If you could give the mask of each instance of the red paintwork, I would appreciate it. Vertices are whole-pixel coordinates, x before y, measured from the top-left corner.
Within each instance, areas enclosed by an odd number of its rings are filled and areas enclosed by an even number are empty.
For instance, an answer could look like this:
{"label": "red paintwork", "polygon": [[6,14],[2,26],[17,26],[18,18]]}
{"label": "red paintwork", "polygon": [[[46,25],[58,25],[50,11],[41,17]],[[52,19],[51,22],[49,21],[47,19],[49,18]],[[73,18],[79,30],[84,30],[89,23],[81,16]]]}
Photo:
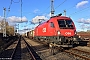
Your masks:
{"label": "red paintwork", "polygon": [[[69,36],[67,37],[71,36],[74,36],[75,34],[76,29],[74,24],[73,22],[74,29],[60,29],[58,24],[57,19],[60,19],[71,20],[69,17],[61,16],[57,16],[59,17],[55,17],[51,18],[46,22],[37,26],[34,31],[36,33],[33,35],[38,36],[58,36],[57,31],[60,31],[61,35],[60,33],[60,36]],[[48,23],[53,22],[55,27],[55,28],[50,27],[50,24]],[[68,35],[67,32],[70,32]],[[45,30],[46,28],[46,32]]]}

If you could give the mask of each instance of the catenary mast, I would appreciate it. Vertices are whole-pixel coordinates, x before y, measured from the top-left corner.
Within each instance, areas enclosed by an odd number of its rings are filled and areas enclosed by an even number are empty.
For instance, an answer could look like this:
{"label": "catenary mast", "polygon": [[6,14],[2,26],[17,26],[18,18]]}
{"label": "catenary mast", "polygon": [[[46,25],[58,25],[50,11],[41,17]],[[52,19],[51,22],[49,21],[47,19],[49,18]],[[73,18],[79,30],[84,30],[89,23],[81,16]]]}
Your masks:
{"label": "catenary mast", "polygon": [[51,0],[51,17],[54,16],[54,11],[55,13],[54,8],[54,3],[53,5],[54,0]]}
{"label": "catenary mast", "polygon": [[6,37],[6,21],[5,16],[6,18],[5,14],[6,12],[6,8],[2,9],[4,10],[4,17],[3,28],[3,37]]}

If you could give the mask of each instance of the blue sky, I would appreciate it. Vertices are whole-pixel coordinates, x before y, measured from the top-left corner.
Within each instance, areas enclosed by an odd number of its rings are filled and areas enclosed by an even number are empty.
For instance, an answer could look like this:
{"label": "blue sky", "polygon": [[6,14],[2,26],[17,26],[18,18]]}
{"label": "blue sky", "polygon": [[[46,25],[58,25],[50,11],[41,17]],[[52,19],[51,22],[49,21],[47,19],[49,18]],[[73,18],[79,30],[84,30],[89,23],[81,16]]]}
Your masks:
{"label": "blue sky", "polygon": [[[42,19],[46,20],[50,18],[51,4],[51,0],[22,0],[22,21],[21,18],[21,0],[0,0],[0,20],[2,20],[3,16],[3,7],[7,8],[6,9],[6,19],[9,23],[11,25],[15,26],[15,24],[18,25],[19,23],[19,28],[20,32],[19,30],[20,33],[23,32],[27,31],[27,29],[31,29],[38,25],[39,24],[31,24],[31,22],[36,23],[38,22],[38,19]],[[90,29],[90,0],[54,0],[54,11],[55,9],[54,15],[56,15],[60,13],[62,13],[63,16],[64,14],[64,10],[66,10],[66,16],[71,17],[74,22],[77,29],[77,31],[82,31],[82,30],[86,31],[86,30]],[[17,25],[16,27],[18,27]],[[11,9],[8,9],[9,8]],[[11,11],[8,11],[9,10]]]}

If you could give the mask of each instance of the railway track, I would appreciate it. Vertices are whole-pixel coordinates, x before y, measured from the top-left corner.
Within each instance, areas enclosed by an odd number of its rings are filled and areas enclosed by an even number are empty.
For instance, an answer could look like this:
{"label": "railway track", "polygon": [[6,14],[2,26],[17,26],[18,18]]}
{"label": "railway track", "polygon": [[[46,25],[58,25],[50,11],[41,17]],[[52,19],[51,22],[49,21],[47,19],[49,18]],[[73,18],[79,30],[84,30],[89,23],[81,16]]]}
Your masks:
{"label": "railway track", "polygon": [[10,59],[11,60],[12,59],[11,56],[17,44],[18,40],[17,40],[14,42],[5,49],[3,49],[3,50],[0,54],[0,60],[6,60]]}
{"label": "railway track", "polygon": [[21,39],[19,39],[15,48],[13,51],[11,56],[12,60],[19,59],[20,60],[21,58]]}
{"label": "railway track", "polygon": [[42,60],[31,47],[24,39],[24,38],[21,37],[10,46],[6,49],[0,54],[0,60],[9,60],[7,59],[12,60],[25,60],[23,59],[30,60]]}
{"label": "railway track", "polygon": [[26,42],[24,38],[22,39],[24,40],[26,45],[27,45],[28,50],[31,55],[33,59],[34,60],[43,60],[39,57],[41,56],[38,56],[38,55],[33,49],[31,46],[32,45],[30,45]]}
{"label": "railway track", "polygon": [[[19,42],[18,43],[14,52],[12,56],[12,60],[19,60],[17,59],[21,60],[20,59],[33,60],[41,60],[41,59],[31,47],[24,39],[25,38],[21,37]],[[23,46],[25,47],[22,47]],[[20,48],[21,47],[23,48]],[[21,49],[22,49],[22,50],[21,51]],[[25,52],[25,53],[24,54],[24,52]]]}
{"label": "railway track", "polygon": [[78,57],[79,58],[83,60],[83,59],[86,60],[90,60],[90,52],[88,52],[78,49],[72,48],[74,49],[66,50],[65,51],[65,52],[70,54],[71,55],[75,56],[77,60]]}

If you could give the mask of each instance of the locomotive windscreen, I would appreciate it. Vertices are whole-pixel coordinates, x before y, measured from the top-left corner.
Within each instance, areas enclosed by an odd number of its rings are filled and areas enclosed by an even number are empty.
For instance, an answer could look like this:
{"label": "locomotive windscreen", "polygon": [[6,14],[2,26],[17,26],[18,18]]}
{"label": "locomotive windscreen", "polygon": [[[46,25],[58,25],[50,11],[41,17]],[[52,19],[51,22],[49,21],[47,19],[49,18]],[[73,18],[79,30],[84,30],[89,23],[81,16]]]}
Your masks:
{"label": "locomotive windscreen", "polygon": [[73,21],[71,20],[57,20],[58,22],[58,26],[59,24],[60,29],[73,29],[74,28],[73,25]]}

